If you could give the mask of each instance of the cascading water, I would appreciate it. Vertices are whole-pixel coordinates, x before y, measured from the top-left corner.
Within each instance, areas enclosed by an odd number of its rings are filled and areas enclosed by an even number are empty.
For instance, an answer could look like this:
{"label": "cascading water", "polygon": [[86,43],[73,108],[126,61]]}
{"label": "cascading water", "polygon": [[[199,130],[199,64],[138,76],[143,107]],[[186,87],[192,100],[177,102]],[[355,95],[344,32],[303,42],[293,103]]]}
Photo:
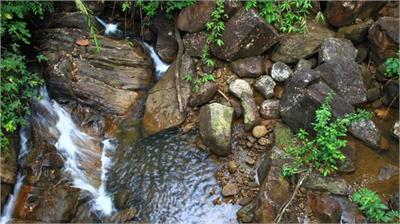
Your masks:
{"label": "cascading water", "polygon": [[[94,137],[88,135],[80,130],[74,123],[69,113],[65,110],[56,102],[50,99],[45,88],[41,88],[41,96],[44,98],[39,102],[48,112],[39,116],[39,120],[57,140],[55,147],[65,160],[64,164],[64,168],[67,173],[71,175],[73,187],[75,187],[90,192],[92,199],[91,203],[93,212],[94,211],[101,216],[110,216],[114,210],[112,199],[107,192],[105,188],[105,183],[107,179],[107,170],[111,164],[110,154],[112,154],[115,147],[111,140],[107,139],[102,142],[103,146],[101,157],[99,152],[100,140]],[[49,116],[55,116],[57,120],[55,126],[46,126],[48,123]],[[95,166],[99,160],[102,164],[100,168]]]}
{"label": "cascading water", "polygon": [[166,72],[170,65],[167,64],[163,62],[155,51],[153,47],[145,42],[142,42],[147,51],[149,52],[154,64],[156,75],[157,80],[161,79],[164,73]]}

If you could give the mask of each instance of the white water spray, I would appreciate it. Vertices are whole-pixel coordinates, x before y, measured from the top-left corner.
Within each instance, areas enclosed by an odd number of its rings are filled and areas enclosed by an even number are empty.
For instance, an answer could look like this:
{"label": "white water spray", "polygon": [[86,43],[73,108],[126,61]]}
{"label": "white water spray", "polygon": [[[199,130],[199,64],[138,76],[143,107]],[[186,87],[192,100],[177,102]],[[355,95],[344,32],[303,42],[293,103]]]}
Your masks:
{"label": "white water spray", "polygon": [[[41,88],[41,94],[43,98],[40,102],[48,112],[47,116],[57,116],[57,121],[55,127],[47,127],[50,133],[58,139],[54,145],[65,160],[64,169],[72,178],[72,186],[90,192],[92,199],[92,210],[108,217],[115,210],[110,196],[106,191],[105,186],[107,170],[111,163],[111,159],[106,155],[114,151],[115,147],[109,140],[103,141],[103,151],[100,158],[98,147],[100,144],[99,140],[84,133],[75,124],[72,119],[70,114],[66,111],[55,101],[50,99],[45,88]],[[95,165],[99,160],[102,163],[100,173]],[[46,113],[41,118],[42,123],[46,125]],[[100,176],[100,186],[96,185],[96,177]]]}
{"label": "white water spray", "polygon": [[16,183],[14,187],[13,194],[11,195],[10,193],[8,200],[5,205],[3,209],[3,214],[1,218],[0,219],[0,224],[5,224],[9,222],[11,220],[12,216],[15,206],[16,200],[23,182],[24,177],[19,174],[18,173]]}
{"label": "white water spray", "polygon": [[155,51],[153,47],[145,42],[143,42],[143,44],[147,51],[149,52],[152,59],[155,67],[156,75],[157,80],[161,79],[169,67],[170,65],[167,64],[163,62]]}
{"label": "white water spray", "polygon": [[104,33],[106,34],[104,35],[121,35],[122,33],[122,31],[118,29],[118,24],[108,23],[106,23],[101,19],[99,17],[95,16],[95,18],[105,29]]}

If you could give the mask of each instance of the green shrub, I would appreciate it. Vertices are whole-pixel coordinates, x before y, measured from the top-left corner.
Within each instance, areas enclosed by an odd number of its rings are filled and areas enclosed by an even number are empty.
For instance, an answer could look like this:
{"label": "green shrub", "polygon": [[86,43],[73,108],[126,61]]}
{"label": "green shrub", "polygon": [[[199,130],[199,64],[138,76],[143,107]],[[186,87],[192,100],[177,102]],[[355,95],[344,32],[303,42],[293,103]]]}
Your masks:
{"label": "green shrub", "polygon": [[[28,71],[26,64],[26,58],[22,52],[22,45],[29,45],[31,36],[27,21],[35,19],[42,19],[46,12],[51,12],[53,8],[52,2],[26,1],[3,1],[1,4],[1,27],[0,31],[2,40],[1,45],[2,50],[0,66],[1,74],[1,129],[0,133],[1,143],[1,150],[9,148],[9,142],[8,135],[16,131],[19,126],[27,125],[26,116],[30,114],[29,100],[33,97],[37,96],[36,90],[37,86],[41,85],[44,81],[36,74]],[[42,55],[37,57],[37,61],[43,61],[47,59]]]}
{"label": "green shrub", "polygon": [[386,76],[391,78],[395,77],[399,78],[400,76],[400,49],[397,58],[388,58],[385,62],[385,66],[386,66],[385,70],[385,74]]}
{"label": "green shrub", "polygon": [[[264,18],[266,22],[279,28],[280,31],[285,32],[307,32],[306,19],[310,14],[312,7],[311,0],[291,0],[277,1],[273,0],[269,1],[264,1],[250,0],[245,2],[245,9],[249,10],[253,8],[258,8],[260,15]],[[322,16],[320,14],[319,18]]]}
{"label": "green shrub", "polygon": [[315,132],[315,137],[311,139],[309,133],[303,129],[300,129],[297,135],[299,141],[293,146],[287,148],[286,152],[293,160],[290,164],[288,163],[283,165],[282,172],[283,176],[289,176],[299,172],[303,169],[307,169],[310,168],[318,171],[325,176],[330,174],[338,169],[337,164],[338,161],[344,161],[345,157],[340,149],[347,145],[347,141],[339,138],[345,136],[346,136],[348,126],[353,122],[368,118],[372,115],[364,110],[359,110],[355,113],[348,114],[333,121],[330,103],[334,94],[328,94],[320,108],[315,112],[316,116],[316,120],[312,125]]}
{"label": "green shrub", "polygon": [[[167,16],[171,17],[173,12],[181,10],[195,3],[195,0],[181,0],[167,1],[151,0],[147,1],[141,0],[137,0],[139,1],[135,1],[134,5],[137,9],[138,8],[144,12],[144,14],[151,17],[156,15],[158,9],[163,9]],[[125,1],[122,5],[123,11],[131,7],[129,1]]]}
{"label": "green shrub", "polygon": [[194,93],[198,93],[200,90],[201,86],[207,82],[211,81],[215,82],[215,78],[213,74],[204,73],[200,78],[196,78],[195,80],[191,74],[187,74],[182,78],[185,80],[192,83],[193,85],[193,89],[192,89]]}
{"label": "green shrub", "polygon": [[356,192],[352,195],[352,199],[359,207],[361,211],[370,221],[379,222],[393,222],[395,218],[399,218],[400,213],[397,211],[390,210],[385,204],[384,205],[378,195],[373,191],[366,188],[362,188]]}

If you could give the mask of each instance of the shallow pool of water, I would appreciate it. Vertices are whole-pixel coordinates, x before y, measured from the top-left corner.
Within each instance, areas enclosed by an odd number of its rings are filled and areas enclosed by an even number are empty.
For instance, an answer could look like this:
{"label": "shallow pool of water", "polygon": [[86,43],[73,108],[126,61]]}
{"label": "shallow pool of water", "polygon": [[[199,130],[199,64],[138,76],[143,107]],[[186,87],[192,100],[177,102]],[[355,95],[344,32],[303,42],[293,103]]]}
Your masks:
{"label": "shallow pool of water", "polygon": [[[176,131],[169,132],[137,140],[130,145],[121,145],[117,150],[115,165],[109,176],[109,191],[115,195],[118,191],[127,191],[131,193],[128,199],[128,207],[134,207],[139,210],[138,221],[175,223],[179,222],[190,223],[236,223],[236,213],[240,206],[230,204],[214,205],[212,201],[220,196],[220,190],[214,174],[217,164],[209,157],[209,153],[203,151],[195,146],[196,133],[180,134]],[[215,190],[215,194],[209,193]]]}

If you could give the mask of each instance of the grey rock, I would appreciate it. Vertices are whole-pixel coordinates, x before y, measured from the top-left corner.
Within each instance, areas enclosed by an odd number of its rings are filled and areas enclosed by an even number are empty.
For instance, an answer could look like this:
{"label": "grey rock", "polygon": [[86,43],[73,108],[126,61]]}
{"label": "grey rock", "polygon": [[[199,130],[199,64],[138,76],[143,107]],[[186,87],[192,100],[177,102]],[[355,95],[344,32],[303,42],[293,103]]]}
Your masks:
{"label": "grey rock", "polygon": [[202,54],[204,47],[206,44],[207,37],[208,35],[206,31],[201,31],[199,32],[186,34],[182,39],[183,43],[184,44],[186,53],[194,57],[200,57]]}
{"label": "grey rock", "polygon": [[351,189],[349,184],[343,179],[338,177],[326,177],[316,174],[312,174],[304,181],[304,186],[309,189],[322,191],[326,191],[339,195],[349,195]]}
{"label": "grey rock", "polygon": [[281,62],[277,62],[273,64],[271,71],[271,76],[275,81],[282,82],[286,81],[293,73],[289,66]]}
{"label": "grey rock", "polygon": [[274,89],[276,85],[275,81],[269,76],[267,75],[263,75],[257,79],[253,87],[265,97],[265,99],[269,99],[273,97],[274,95]]}
{"label": "grey rock", "polygon": [[271,99],[269,100],[267,100],[263,101],[260,107],[260,113],[262,118],[267,119],[276,119],[280,117],[279,110],[280,101],[279,100],[275,100]]}
{"label": "grey rock", "polygon": [[216,154],[220,156],[226,156],[230,154],[231,150],[231,128],[233,117],[233,108],[229,107],[217,103],[214,103],[203,106],[200,110],[199,115],[199,127],[201,136],[205,144]]}
{"label": "grey rock", "polygon": [[350,40],[345,39],[333,38],[326,38],[322,43],[319,54],[319,59],[321,63],[326,62],[334,62],[338,60],[339,59],[343,59],[347,61],[355,61],[355,60],[357,56],[357,51],[356,49]]}
{"label": "grey rock", "polygon": [[398,139],[400,139],[400,121],[396,121],[392,129],[392,134]]}
{"label": "grey rock", "polygon": [[312,62],[308,60],[304,59],[300,59],[297,63],[296,66],[295,71],[298,71],[304,69],[311,69],[312,67]]}
{"label": "grey rock", "polygon": [[398,48],[399,44],[399,35],[398,37],[400,27],[399,26],[400,19],[391,17],[380,17],[369,30],[368,36],[369,44],[370,49],[372,58],[376,63],[384,62],[388,58],[397,57]]}
{"label": "grey rock", "polygon": [[380,143],[382,136],[380,131],[376,126],[373,121],[364,119],[359,121],[354,122],[351,124],[349,129],[352,135],[367,144],[367,145],[376,149],[380,149]]}
{"label": "grey rock", "polygon": [[391,164],[385,164],[380,170],[378,176],[378,180],[382,181],[390,179],[391,177],[399,174],[399,169],[398,167]]}

